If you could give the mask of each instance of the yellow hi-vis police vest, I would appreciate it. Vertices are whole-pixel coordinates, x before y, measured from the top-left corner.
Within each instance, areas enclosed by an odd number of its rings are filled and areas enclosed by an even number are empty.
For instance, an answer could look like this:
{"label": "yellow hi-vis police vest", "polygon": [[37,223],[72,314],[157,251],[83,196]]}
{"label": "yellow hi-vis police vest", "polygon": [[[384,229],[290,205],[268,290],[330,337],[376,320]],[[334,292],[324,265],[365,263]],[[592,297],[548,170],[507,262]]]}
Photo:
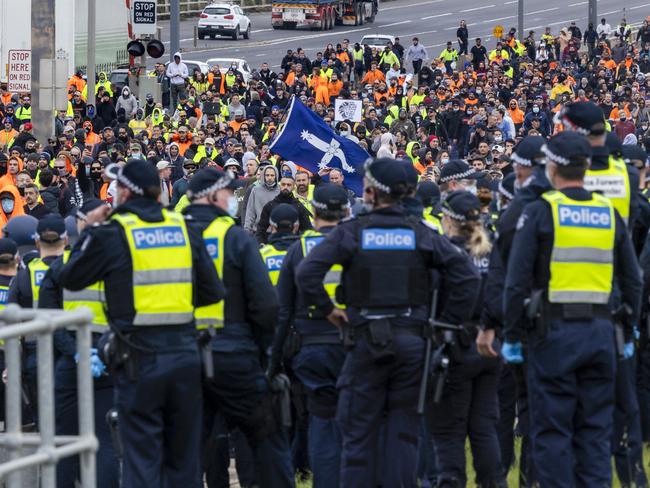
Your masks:
{"label": "yellow hi-vis police vest", "polygon": [[548,292],[548,298],[551,303],[578,303],[607,304],[611,293],[613,273],[613,259],[615,236],[615,215],[613,203],[601,195],[593,193],[591,201],[576,201],[557,191],[549,191],[541,196],[551,205],[554,228],[554,239],[550,265],[550,278]]}
{"label": "yellow hi-vis police vest", "polygon": [[441,223],[441,219],[432,213],[433,207],[425,207],[423,211],[423,218],[435,228],[440,235],[444,235],[444,230]]}
{"label": "yellow hi-vis police vest", "polygon": [[32,308],[37,309],[38,305],[40,286],[43,279],[50,265],[46,264],[40,257],[29,262],[28,267],[30,275],[30,279],[32,295],[33,304]]}
{"label": "yellow hi-vis police vest", "polygon": [[630,201],[631,195],[629,177],[625,162],[610,155],[607,170],[595,171],[588,169],[584,179],[584,186],[587,190],[600,193],[604,196],[610,199],[616,209],[626,224],[628,223],[630,210]]}
{"label": "yellow hi-vis police vest", "polygon": [[273,286],[277,286],[281,267],[285,256],[287,252],[286,250],[278,250],[271,244],[267,244],[260,249],[260,253],[262,257]]}
{"label": "yellow hi-vis police vest", "polygon": [[163,222],[146,222],[134,214],[115,214],[112,218],[122,226],[125,232],[133,266],[133,289],[134,307],[136,312],[133,322],[133,326],[181,325],[192,321],[194,312],[193,302],[192,265],[192,254],[186,225],[182,216],[163,209]]}
{"label": "yellow hi-vis police vest", "polygon": [[[215,218],[212,222],[203,232],[203,239],[209,255],[212,259],[217,272],[223,282],[224,257],[224,250],[225,238],[228,231],[235,223],[233,219],[226,216]],[[219,301],[221,302],[207,306],[196,308],[195,313],[196,325],[197,329],[218,328],[224,327],[224,300]]]}
{"label": "yellow hi-vis police vest", "polygon": [[[72,311],[82,306],[89,308],[94,315],[90,328],[92,332],[98,333],[102,334],[108,330],[108,322],[104,310],[105,298],[103,280],[78,291],[73,291],[63,288],[63,309],[67,311]],[[70,251],[65,251],[63,257],[63,262],[67,263],[70,255]]]}
{"label": "yellow hi-vis police vest", "polygon": [[[339,264],[335,264],[330,269],[323,280],[323,285],[329,297],[337,308],[345,309],[345,305],[336,302],[336,290],[340,283],[343,267]],[[326,237],[321,233],[314,230],[307,230],[300,238],[302,252],[304,257],[306,257],[312,249],[320,243]]]}
{"label": "yellow hi-vis police vest", "polygon": [[0,285],[0,310],[1,310],[5,309],[8,302],[9,285]]}

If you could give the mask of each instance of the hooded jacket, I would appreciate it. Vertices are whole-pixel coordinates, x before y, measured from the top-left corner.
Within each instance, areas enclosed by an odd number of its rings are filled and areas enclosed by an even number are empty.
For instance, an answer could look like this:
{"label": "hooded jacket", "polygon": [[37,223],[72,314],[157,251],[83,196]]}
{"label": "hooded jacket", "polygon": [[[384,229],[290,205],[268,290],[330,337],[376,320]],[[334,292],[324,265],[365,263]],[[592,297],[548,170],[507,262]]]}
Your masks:
{"label": "hooded jacket", "polygon": [[124,109],[127,118],[131,118],[135,116],[138,108],[138,102],[135,96],[130,91],[128,86],[123,87],[121,96],[118,99],[115,107],[116,113],[120,108]]}
{"label": "hooded jacket", "polygon": [[[278,195],[280,191],[278,186],[279,178],[279,172],[275,166],[266,166],[263,171],[259,182],[254,186],[248,199],[245,216],[244,228],[251,233],[255,233],[259,221],[261,217],[264,206]],[[272,168],[276,175],[276,185],[272,188],[268,188],[264,183],[264,175],[268,167]]]}
{"label": "hooded jacket", "polygon": [[14,200],[14,206],[13,211],[9,214],[5,213],[0,205],[0,226],[4,226],[10,219],[19,215],[24,215],[23,202],[19,192],[17,188],[13,185],[7,185],[0,190],[0,202],[2,199],[2,193],[9,193],[13,196]]}

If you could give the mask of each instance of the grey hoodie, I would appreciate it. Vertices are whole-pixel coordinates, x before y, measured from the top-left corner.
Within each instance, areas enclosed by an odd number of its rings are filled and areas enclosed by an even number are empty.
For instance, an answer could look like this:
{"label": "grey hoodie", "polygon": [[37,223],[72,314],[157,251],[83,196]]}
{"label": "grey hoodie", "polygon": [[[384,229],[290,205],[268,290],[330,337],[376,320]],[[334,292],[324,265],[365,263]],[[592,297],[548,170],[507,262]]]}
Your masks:
{"label": "grey hoodie", "polygon": [[121,108],[123,108],[125,112],[127,119],[135,117],[138,107],[138,102],[136,98],[130,91],[129,87],[125,86],[122,91],[121,95],[118,99],[115,107],[116,113]]}
{"label": "grey hoodie", "polygon": [[[279,194],[279,187],[277,183],[279,182],[279,172],[275,166],[265,166],[259,181],[251,191],[246,207],[244,227],[249,233],[254,234],[261,216],[262,210],[265,205]],[[270,168],[276,173],[276,184],[274,188],[270,189],[264,184],[264,174]]]}

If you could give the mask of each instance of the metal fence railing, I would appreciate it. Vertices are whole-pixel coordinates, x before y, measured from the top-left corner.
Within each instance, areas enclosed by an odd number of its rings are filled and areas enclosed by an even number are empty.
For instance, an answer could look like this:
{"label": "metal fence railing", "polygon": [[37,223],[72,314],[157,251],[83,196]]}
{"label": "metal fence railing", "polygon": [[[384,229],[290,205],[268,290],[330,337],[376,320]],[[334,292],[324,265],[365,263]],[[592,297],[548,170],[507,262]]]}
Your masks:
{"label": "metal fence railing", "polygon": [[[77,351],[91,351],[91,332],[89,326],[93,314],[85,308],[69,312],[59,310],[23,309],[16,305],[9,305],[0,312],[0,339],[5,341],[5,360],[7,372],[6,399],[6,432],[0,435],[0,445],[9,451],[9,460],[0,464],[0,485],[9,488],[21,488],[28,485],[22,483],[22,470],[40,467],[40,488],[52,488],[56,487],[56,465],[59,459],[70,456],[80,455],[81,488],[96,488],[95,453],[99,445],[94,433],[93,381],[90,368],[90,354],[79,354],[77,370],[77,380],[79,436],[55,436],[54,385],[53,371],[54,365],[53,332],[62,328],[71,328],[76,330]],[[38,425],[38,433],[22,433],[21,345],[20,336],[37,335]],[[36,449],[31,454],[25,448]]]}
{"label": "metal fence railing", "polygon": [[[96,64],[95,73],[105,72],[108,76],[114,70],[129,63],[129,56],[128,51],[125,49],[116,51],[115,61],[103,63]],[[75,67],[75,71],[80,69],[83,73],[87,73],[87,65],[79,65]]]}
{"label": "metal fence railing", "polygon": [[[214,1],[198,0],[180,0],[180,12],[182,16],[195,16],[201,13],[204,7],[213,2]],[[233,2],[240,5],[243,9],[266,6],[270,6],[272,2],[271,0],[236,0]],[[157,12],[160,19],[168,19],[170,14],[170,4],[169,0],[159,0],[157,6]]]}

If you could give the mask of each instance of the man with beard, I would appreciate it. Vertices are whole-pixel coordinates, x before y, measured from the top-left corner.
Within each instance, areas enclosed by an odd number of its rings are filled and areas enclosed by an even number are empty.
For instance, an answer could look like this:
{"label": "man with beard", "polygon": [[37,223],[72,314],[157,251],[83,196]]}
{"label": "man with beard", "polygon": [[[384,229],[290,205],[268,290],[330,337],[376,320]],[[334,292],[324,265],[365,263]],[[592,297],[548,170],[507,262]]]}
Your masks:
{"label": "man with beard", "polygon": [[172,189],[172,196],[170,204],[171,207],[175,207],[178,202],[185,194],[188,188],[189,182],[192,177],[198,168],[198,164],[189,159],[184,159],[183,165],[184,175],[173,184]]}
{"label": "man with beard", "polygon": [[299,202],[313,215],[313,212],[311,206],[311,200],[313,199],[314,185],[311,185],[309,175],[306,171],[298,170],[295,175],[296,189],[294,193]]}
{"label": "man with beard", "polygon": [[25,201],[24,210],[25,214],[30,215],[40,220],[42,218],[51,212],[45,206],[44,204],[39,202],[39,191],[37,185],[33,183],[28,183],[24,189],[24,195]]}
{"label": "man with beard", "polygon": [[278,185],[279,173],[277,168],[271,164],[261,167],[261,176],[251,191],[246,205],[244,227],[250,234],[254,234],[257,228],[264,206],[276,196],[279,192]]}
{"label": "man with beard", "polygon": [[311,215],[308,211],[293,194],[295,186],[295,181],[293,177],[290,173],[284,173],[279,184],[280,189],[279,193],[275,198],[264,205],[256,230],[256,239],[262,244],[266,244],[269,236],[269,227],[273,224],[271,217],[274,208],[281,204],[288,204],[295,208],[298,212],[299,232],[300,233],[312,228],[310,220]]}
{"label": "man with beard", "polygon": [[167,156],[165,159],[171,163],[172,170],[171,181],[174,182],[181,179],[184,175],[183,167],[184,169],[185,158],[180,154],[180,150],[178,144],[174,142],[169,144],[167,151]]}

